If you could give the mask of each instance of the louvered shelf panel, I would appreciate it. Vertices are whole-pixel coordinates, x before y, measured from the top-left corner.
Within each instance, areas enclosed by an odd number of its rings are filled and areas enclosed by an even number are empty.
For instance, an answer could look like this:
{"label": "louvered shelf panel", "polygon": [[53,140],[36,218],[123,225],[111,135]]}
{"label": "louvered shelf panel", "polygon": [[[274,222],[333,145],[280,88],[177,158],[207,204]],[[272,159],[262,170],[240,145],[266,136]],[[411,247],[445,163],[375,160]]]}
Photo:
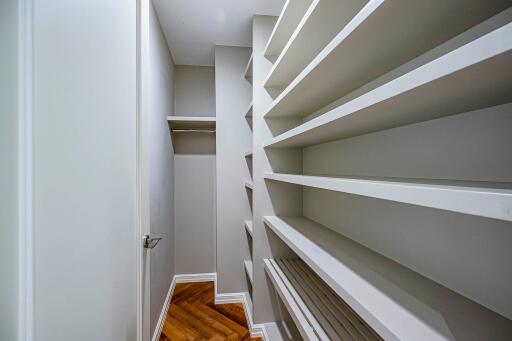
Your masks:
{"label": "louvered shelf panel", "polygon": [[[492,335],[494,339],[507,338],[512,330],[510,321],[495,313],[363,246],[323,226],[303,217],[289,217],[265,216],[263,221],[275,233],[352,309],[377,333],[386,340],[439,340],[466,339],[469,335],[476,339],[487,339]],[[463,321],[487,321],[484,323],[468,323]],[[284,300],[293,302],[290,298]]]}
{"label": "louvered shelf panel", "polygon": [[363,134],[491,106],[512,102],[512,73],[506,71],[512,64],[512,23],[509,23],[441,57],[327,112],[267,141],[264,147],[290,147],[307,146],[329,141]]}
{"label": "louvered shelf panel", "polygon": [[[309,7],[313,0],[287,0],[272,32],[264,51],[264,56],[270,60],[275,60],[281,53],[288,41]],[[313,1],[318,3],[318,0]]]}
{"label": "louvered shelf panel", "polygon": [[300,259],[265,259],[265,269],[271,279],[273,284],[305,340],[383,340],[365,322],[310,269]]}
{"label": "louvered shelf panel", "polygon": [[[495,1],[477,0],[429,1],[371,0],[366,5],[306,67],[298,66],[299,73],[271,104],[264,114],[265,117],[292,116],[296,115],[304,116],[319,109],[350,92],[433,48],[508,7],[512,4],[510,0]],[[288,63],[284,63],[283,73],[294,73]],[[304,51],[297,49],[296,55],[289,59],[301,58]],[[267,85],[277,86],[277,81]],[[322,25],[320,16],[317,26]],[[461,65],[465,64],[464,60],[459,60]]]}
{"label": "louvered shelf panel", "polygon": [[274,173],[265,173],[263,178],[277,181],[327,190],[363,196],[438,209],[507,221],[512,221],[512,190],[508,184],[508,188],[480,187],[482,183],[459,181],[440,181],[424,180],[415,182],[411,179],[399,180],[401,179],[357,178],[329,177]]}

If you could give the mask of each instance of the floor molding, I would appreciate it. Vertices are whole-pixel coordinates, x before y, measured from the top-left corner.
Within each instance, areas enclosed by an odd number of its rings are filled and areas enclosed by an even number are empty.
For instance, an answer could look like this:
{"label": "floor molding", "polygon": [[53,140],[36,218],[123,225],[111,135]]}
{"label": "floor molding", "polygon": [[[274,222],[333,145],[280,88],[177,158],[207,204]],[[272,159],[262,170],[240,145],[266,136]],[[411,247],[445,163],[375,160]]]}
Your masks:
{"label": "floor molding", "polygon": [[226,293],[220,294],[216,292],[215,297],[215,304],[216,304],[242,303],[244,310],[248,323],[249,330],[252,337],[260,337],[264,340],[269,340],[264,324],[254,324],[252,316],[252,311],[249,301],[250,303],[249,293]]}
{"label": "floor molding", "polygon": [[252,337],[262,337],[265,341],[269,340],[267,332],[264,324],[254,324],[252,316],[252,311],[249,301],[250,303],[249,293],[225,293],[219,294],[217,291],[217,273],[202,273],[200,274],[182,274],[174,276],[170,286],[158,321],[153,334],[152,341],[158,341],[162,330],[176,284],[181,283],[203,282],[214,281],[215,291],[215,304],[219,304],[242,303],[248,323],[249,330]]}
{"label": "floor molding", "polygon": [[174,278],[176,281],[176,283],[184,283],[201,282],[214,281],[216,284],[217,274],[215,273],[200,273],[196,274],[183,274],[175,275]]}
{"label": "floor molding", "polygon": [[152,341],[158,341],[160,337],[165,320],[170,304],[171,299],[176,285],[176,276],[174,276],[170,286],[161,311],[158,322],[157,323],[153,334]]}

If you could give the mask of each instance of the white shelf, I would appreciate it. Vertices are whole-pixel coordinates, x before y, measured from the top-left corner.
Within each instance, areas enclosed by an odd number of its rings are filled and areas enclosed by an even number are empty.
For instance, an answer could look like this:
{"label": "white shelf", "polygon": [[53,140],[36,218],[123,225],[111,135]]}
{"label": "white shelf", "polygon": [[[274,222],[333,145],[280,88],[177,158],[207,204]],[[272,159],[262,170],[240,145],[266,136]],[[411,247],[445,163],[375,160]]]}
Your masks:
{"label": "white shelf", "polygon": [[512,189],[508,189],[489,187],[477,187],[475,182],[456,181],[452,182],[440,181],[436,182],[423,180],[415,182],[411,179],[404,180],[398,179],[390,180],[329,177],[273,173],[265,173],[264,178],[293,184],[363,196],[432,208],[508,221],[512,221]]}
{"label": "white shelf", "polygon": [[252,100],[245,114],[245,117],[248,118],[253,116],[253,103]]}
{"label": "white shelf", "polygon": [[247,275],[251,283],[252,285],[253,283],[253,265],[252,261],[248,260],[245,260],[244,263],[244,267]]}
{"label": "white shelf", "polygon": [[252,53],[244,72],[244,78],[251,84],[252,84],[253,72],[253,58]]}
{"label": "white shelf", "polygon": [[[458,0],[448,1],[436,0],[434,4],[430,1],[410,1],[404,2],[397,0],[384,1],[378,0],[371,0],[366,5],[306,67],[299,66],[300,73],[273,102],[265,113],[265,117],[290,116],[297,115],[304,116],[317,110],[357,88],[416,57],[511,5],[505,2],[491,2],[484,0]],[[299,58],[303,52],[300,48],[290,59]],[[289,64],[284,62],[283,72],[290,72]],[[466,64],[464,60],[459,60],[460,64]],[[445,69],[441,67],[437,71]]]}
{"label": "white shelf", "polygon": [[[488,339],[491,334],[496,339],[510,335],[511,329],[510,321],[440,285],[325,227],[302,217],[284,218],[273,216],[266,216],[263,221],[328,285],[371,327],[386,340],[445,340],[473,338],[478,339]],[[487,321],[484,323],[467,323],[459,319],[462,315],[465,321]]]}
{"label": "white shelf", "polygon": [[270,140],[264,147],[289,147],[306,146],[418,122],[505,103],[512,101],[512,72],[505,72],[512,64],[512,22],[496,30],[406,74],[362,95]]}
{"label": "white shelf", "polygon": [[310,2],[310,6],[304,10],[303,15],[295,30],[288,37],[290,38],[275,57],[277,58],[264,83],[266,88],[277,87],[282,88],[289,84],[315,57],[336,35],[361,9],[367,1],[365,0],[354,1],[338,0],[315,0]]}
{"label": "white shelf", "polygon": [[245,181],[244,185],[246,186],[244,187],[251,189],[252,191],[253,187],[253,182],[251,181]]}
{"label": "white shelf", "polygon": [[312,1],[313,0],[287,0],[272,32],[264,52],[264,56],[268,59],[274,60],[280,54],[306,12]]}
{"label": "white shelf", "polygon": [[244,154],[245,158],[252,158],[253,153],[252,150],[250,151],[248,151]]}
{"label": "white shelf", "polygon": [[278,293],[287,308],[303,338],[307,340],[382,340],[366,323],[317,276],[301,260],[293,259],[264,259],[265,269]]}
{"label": "white shelf", "polygon": [[191,130],[200,129],[198,130],[205,129],[215,129],[216,125],[216,117],[206,116],[167,116],[167,120],[172,130]]}
{"label": "white shelf", "polygon": [[248,221],[244,221],[245,228],[247,231],[251,236],[252,238],[253,234],[253,222],[250,220],[246,220]]}

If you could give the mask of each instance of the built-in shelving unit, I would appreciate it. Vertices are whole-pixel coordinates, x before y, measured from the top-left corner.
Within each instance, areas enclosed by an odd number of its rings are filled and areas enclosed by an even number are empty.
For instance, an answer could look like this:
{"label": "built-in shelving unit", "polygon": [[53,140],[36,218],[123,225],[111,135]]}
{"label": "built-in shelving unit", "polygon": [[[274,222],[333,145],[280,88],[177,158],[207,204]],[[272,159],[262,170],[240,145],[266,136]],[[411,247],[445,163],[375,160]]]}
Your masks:
{"label": "built-in shelving unit", "polygon": [[[254,140],[255,183],[253,272],[255,313],[261,319],[278,311],[288,312],[303,340],[365,339],[418,340],[506,339],[512,332],[510,276],[503,274],[512,255],[508,247],[512,217],[512,159],[501,147],[512,144],[512,135],[502,127],[509,127],[512,101],[512,19],[512,0],[398,1],[365,0],[347,1],[332,0],[288,1],[276,22],[267,17],[254,19],[253,45],[254,63]],[[273,293],[274,288],[284,309],[274,307]],[[261,233],[261,216],[267,233]]]}
{"label": "built-in shelving unit", "polygon": [[312,145],[336,139],[344,138],[403,125],[505,103],[512,101],[512,94],[509,90],[512,86],[512,75],[502,71],[512,64],[512,24],[508,24],[437,59],[329,111],[297,127],[277,136],[268,142],[265,147],[292,147]]}
{"label": "built-in shelving unit", "polygon": [[285,304],[304,340],[382,340],[360,317],[315,274],[299,259],[265,259],[265,269],[272,281],[280,297]]}
{"label": "built-in shelving unit", "polygon": [[311,0],[287,0],[272,32],[264,51],[264,56],[271,61],[275,60],[281,53],[290,39],[291,35],[295,30],[309,7],[313,1]]}
{"label": "built-in shelving unit", "polygon": [[197,131],[201,130],[208,131],[214,131],[216,126],[216,117],[204,116],[168,116],[167,120],[172,131],[191,131],[189,130]]}
{"label": "built-in shelving unit", "polygon": [[508,187],[507,189],[491,187],[492,184],[458,181],[440,181],[426,180],[414,182],[410,179],[366,179],[301,175],[272,173],[266,173],[264,178],[298,185],[345,193],[365,196],[380,199],[462,213],[508,221],[512,221],[512,184],[501,184]]}
{"label": "built-in shelving unit", "polygon": [[253,75],[253,71],[252,60],[253,62],[252,54],[251,56],[246,67],[243,77],[250,83],[252,84]]}
{"label": "built-in shelving unit", "polygon": [[[252,211],[253,193],[252,168],[253,166],[252,157],[253,153],[252,142],[250,148],[250,149],[245,152],[243,156],[249,169],[250,180],[245,181],[244,185],[247,191],[247,195],[251,211],[251,217],[243,222],[246,231],[248,235],[247,241],[249,249],[248,256],[249,259],[245,259],[243,264],[248,280],[248,292],[246,293],[247,299],[252,302],[253,286],[253,262],[252,258],[253,254],[253,241],[254,235]],[[243,114],[250,128],[251,140],[252,141],[253,111],[253,101],[251,95],[251,100],[246,110]],[[252,86],[253,82],[253,55],[251,54],[244,72],[243,76]]]}
{"label": "built-in shelving unit", "polygon": [[[266,216],[263,221],[333,290],[371,327],[382,337],[387,340],[442,340],[451,339],[453,332],[465,331],[469,335],[478,335],[481,325],[461,325],[453,315],[457,312],[478,321],[483,321],[493,315],[489,310],[412,271],[321,225],[302,217],[285,218],[274,216]],[[425,295],[429,291],[436,295]],[[445,312],[444,316],[435,312]],[[500,320],[496,314],[495,319]]]}
{"label": "built-in shelving unit", "polygon": [[[302,71],[325,46],[353,17],[365,4],[367,1],[363,0],[350,2],[346,1],[330,0],[316,0],[308,2],[309,6],[305,7],[303,3],[300,3],[300,8],[296,8],[294,12],[303,11],[303,16],[298,23],[295,29],[282,49],[280,49],[273,67],[267,76],[265,82],[265,88],[284,88]],[[283,12],[284,16],[288,13]],[[287,20],[288,23],[293,20]]]}
{"label": "built-in shelving unit", "polygon": [[[436,1],[435,5],[429,2],[413,1],[405,3],[394,1],[370,1],[334,38],[307,66],[299,65],[300,73],[273,102],[265,113],[265,117],[271,117],[297,115],[304,116],[321,108],[335,100],[440,44],[510,5],[505,2],[490,2],[478,0]],[[462,5],[467,12],[454,20],[452,13],[459,10]],[[467,63],[462,59],[466,54],[453,59],[461,62],[459,66],[464,67]],[[483,52],[487,47],[478,43],[472,47]],[[507,28],[497,34],[508,34]],[[302,55],[304,49],[298,49],[297,55]],[[435,74],[444,72],[444,68],[439,68]],[[492,39],[496,49],[499,42]],[[478,58],[483,54],[477,53],[474,57]],[[276,87],[278,83],[272,83],[272,87]]]}
{"label": "built-in shelving unit", "polygon": [[251,260],[247,260],[245,261],[244,262],[244,267],[248,278],[252,285],[253,281],[253,264]]}

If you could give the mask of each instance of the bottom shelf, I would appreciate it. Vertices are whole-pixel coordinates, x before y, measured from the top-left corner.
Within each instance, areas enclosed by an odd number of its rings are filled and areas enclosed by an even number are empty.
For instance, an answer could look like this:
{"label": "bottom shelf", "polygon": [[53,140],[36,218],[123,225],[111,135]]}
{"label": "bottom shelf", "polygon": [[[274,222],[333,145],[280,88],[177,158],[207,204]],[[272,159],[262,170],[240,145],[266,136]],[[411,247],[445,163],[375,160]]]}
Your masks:
{"label": "bottom shelf", "polygon": [[317,276],[299,259],[283,259],[277,260],[265,259],[265,269],[268,274],[278,293],[287,308],[303,338],[307,340],[383,340],[380,336],[374,331],[340,298]]}
{"label": "bottom shelf", "polygon": [[341,298],[374,330],[386,340],[506,340],[512,335],[512,321],[385,257],[365,247],[322,225],[303,217],[290,217],[264,216],[264,223],[306,263],[313,272]]}

